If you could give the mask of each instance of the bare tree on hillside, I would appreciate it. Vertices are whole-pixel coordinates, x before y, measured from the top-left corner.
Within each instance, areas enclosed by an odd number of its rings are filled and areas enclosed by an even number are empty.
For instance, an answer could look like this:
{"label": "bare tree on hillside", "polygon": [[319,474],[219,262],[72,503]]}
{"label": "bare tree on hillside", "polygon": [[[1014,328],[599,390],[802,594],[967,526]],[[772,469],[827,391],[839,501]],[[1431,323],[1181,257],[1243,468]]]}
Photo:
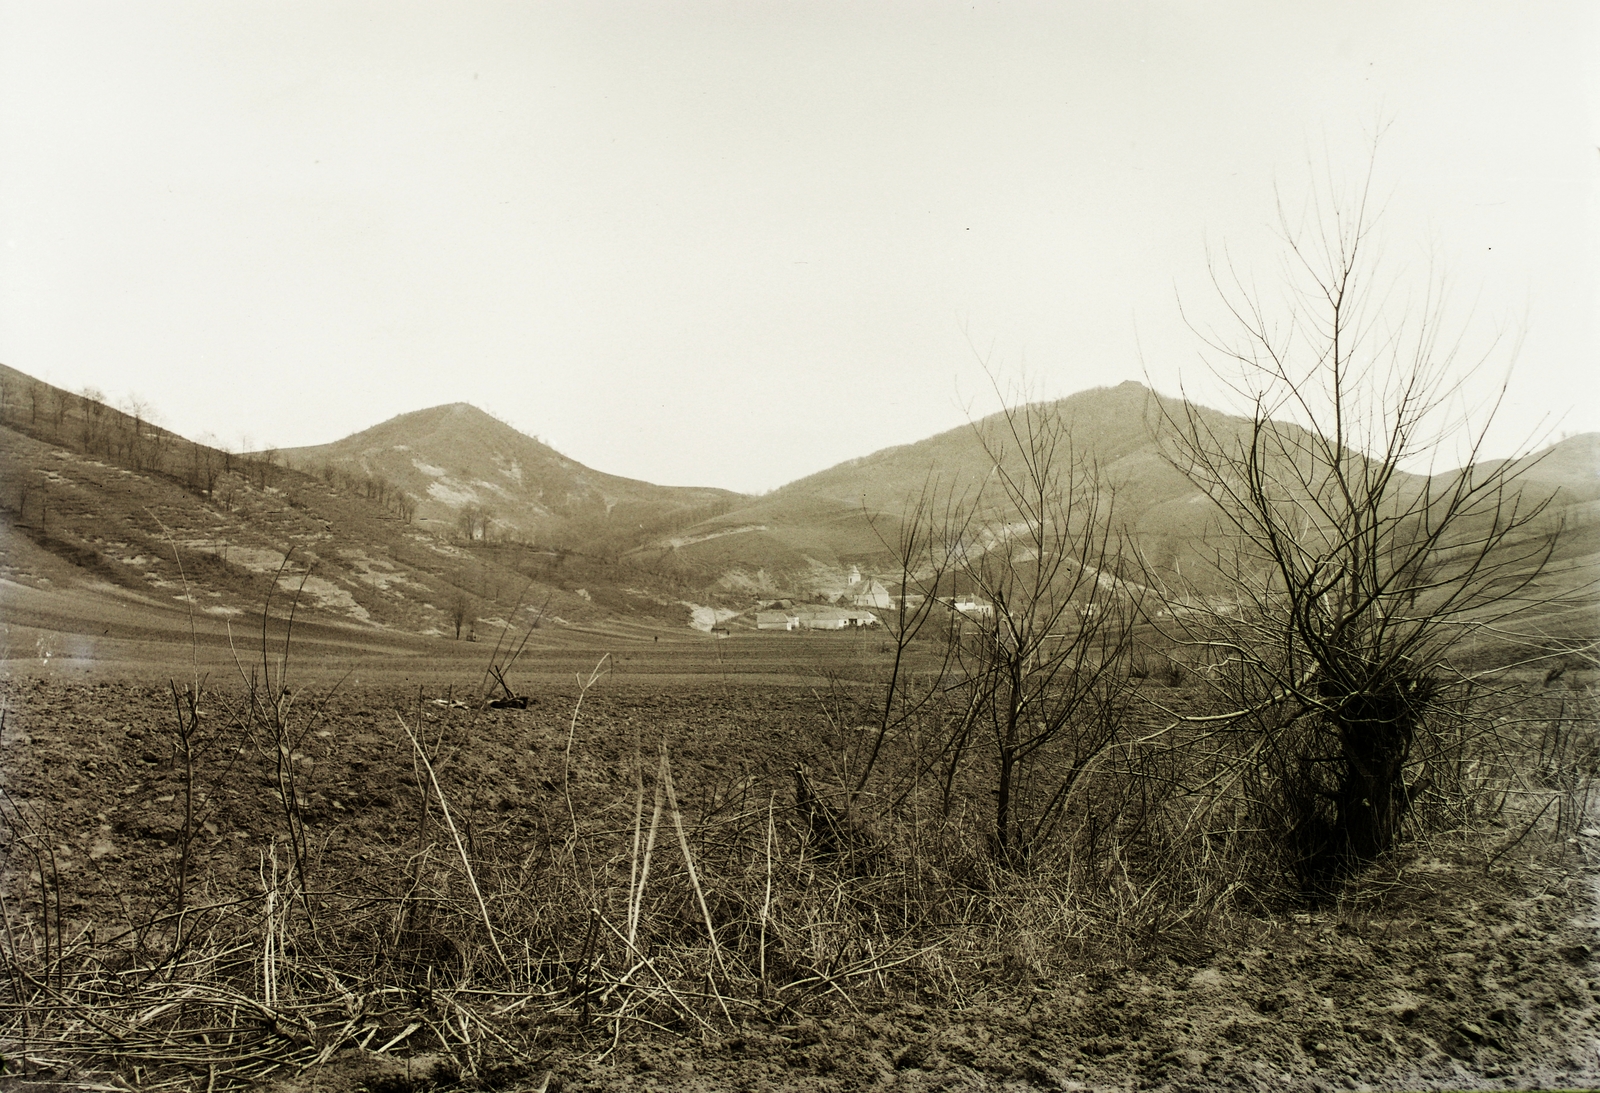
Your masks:
{"label": "bare tree on hillside", "polygon": [[190,485],[209,500],[214,500],[216,480],[220,469],[217,460],[217,454],[213,448],[201,442],[191,442]]}
{"label": "bare tree on hillside", "polygon": [[51,387],[47,389],[50,395],[52,419],[59,434],[71,405],[72,397],[70,393],[61,388]]}
{"label": "bare tree on hillside", "polygon": [[[1391,847],[1413,795],[1406,781],[1422,738],[1439,730],[1439,719],[1468,678],[1451,665],[1449,654],[1463,637],[1527,609],[1526,594],[1553,550],[1551,538],[1526,534],[1546,504],[1518,493],[1524,468],[1481,460],[1488,419],[1470,425],[1460,340],[1449,336],[1437,284],[1412,300],[1378,277],[1369,172],[1352,197],[1322,189],[1299,222],[1279,207],[1289,277],[1281,302],[1269,302],[1225,265],[1213,267],[1213,282],[1232,322],[1226,334],[1200,330],[1214,372],[1242,396],[1243,424],[1182,404],[1161,404],[1171,461],[1214,501],[1230,543],[1217,554],[1225,595],[1192,594],[1169,602],[1173,636],[1208,666],[1222,709],[1202,719],[1210,727],[1245,731],[1251,760],[1272,786],[1303,879],[1320,880]],[[1455,456],[1466,463],[1461,471],[1430,475],[1434,460]]]}
{"label": "bare tree on hillside", "polygon": [[477,503],[470,503],[462,506],[457,515],[457,529],[463,539],[469,542],[488,541],[490,523],[494,516],[493,510]]}
{"label": "bare tree on hillside", "polygon": [[92,386],[84,386],[79,393],[79,399],[82,418],[81,443],[86,453],[92,453],[103,445],[109,455],[109,443],[106,442],[105,427],[106,395],[100,390]]}
{"label": "bare tree on hillside", "polygon": [[460,641],[462,630],[471,616],[471,601],[467,593],[460,586],[452,587],[448,614],[454,628],[454,638]]}
{"label": "bare tree on hillside", "polygon": [[265,491],[271,483],[279,458],[279,451],[274,446],[267,446],[257,453],[252,461],[256,477],[258,489]]}

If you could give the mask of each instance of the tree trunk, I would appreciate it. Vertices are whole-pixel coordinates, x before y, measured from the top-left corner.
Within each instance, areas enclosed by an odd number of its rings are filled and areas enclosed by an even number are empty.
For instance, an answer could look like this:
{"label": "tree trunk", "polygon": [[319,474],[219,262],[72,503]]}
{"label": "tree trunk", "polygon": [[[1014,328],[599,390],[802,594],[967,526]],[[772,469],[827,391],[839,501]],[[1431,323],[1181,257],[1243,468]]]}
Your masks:
{"label": "tree trunk", "polygon": [[1010,820],[1012,790],[1015,768],[1015,756],[1012,749],[1006,748],[1001,752],[997,794],[997,803],[994,857],[1003,863],[1011,859]]}
{"label": "tree trunk", "polygon": [[1418,722],[1410,693],[1420,688],[1413,686],[1399,686],[1378,694],[1358,694],[1346,699],[1351,715],[1340,720],[1339,733],[1343,766],[1337,794],[1336,838],[1342,858],[1351,863],[1371,861],[1389,849],[1396,839],[1405,804],[1404,769]]}

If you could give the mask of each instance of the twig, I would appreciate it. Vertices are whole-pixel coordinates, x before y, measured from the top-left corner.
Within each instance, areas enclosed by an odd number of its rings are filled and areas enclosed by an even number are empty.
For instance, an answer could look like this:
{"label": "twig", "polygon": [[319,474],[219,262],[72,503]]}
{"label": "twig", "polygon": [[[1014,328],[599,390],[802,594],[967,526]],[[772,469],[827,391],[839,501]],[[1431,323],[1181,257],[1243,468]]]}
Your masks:
{"label": "twig", "polygon": [[[662,777],[688,874],[702,913],[715,959],[726,983],[728,975],[709,910],[693,859],[683,822],[681,810],[677,800],[664,745],[662,749]],[[731,1024],[732,1020],[722,995],[708,974],[718,1001]]]}
{"label": "twig", "polygon": [[500,960],[502,968],[509,973],[510,965],[500,945],[488,910],[478,885],[466,848],[454,823],[445,797],[438,783],[433,767],[416,736],[397,712],[397,719],[406,733],[429,776],[430,782],[441,806],[441,811],[457,847],[470,886],[477,901],[488,936]]}

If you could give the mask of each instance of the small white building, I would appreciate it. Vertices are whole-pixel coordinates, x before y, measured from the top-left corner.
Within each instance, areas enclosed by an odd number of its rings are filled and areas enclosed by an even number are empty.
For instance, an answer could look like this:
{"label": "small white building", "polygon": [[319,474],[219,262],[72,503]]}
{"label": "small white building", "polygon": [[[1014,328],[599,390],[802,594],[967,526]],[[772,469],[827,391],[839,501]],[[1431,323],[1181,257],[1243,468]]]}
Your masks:
{"label": "small white building", "polygon": [[847,628],[848,622],[842,614],[810,614],[802,618],[802,623],[806,629],[815,630],[842,630]]}
{"label": "small white building", "polygon": [[845,597],[851,605],[858,607],[882,609],[886,610],[892,607],[891,597],[881,582],[869,579],[855,581],[848,590]]}
{"label": "small white building", "polygon": [[869,611],[852,608],[818,607],[805,608],[800,615],[800,626],[805,629],[818,630],[839,630],[877,626],[879,619]]}
{"label": "small white building", "polygon": [[956,597],[951,602],[952,610],[974,620],[986,620],[994,617],[994,604],[969,597]]}
{"label": "small white building", "polygon": [[783,610],[763,610],[756,613],[756,626],[758,630],[780,630],[787,631],[800,629],[800,617]]}

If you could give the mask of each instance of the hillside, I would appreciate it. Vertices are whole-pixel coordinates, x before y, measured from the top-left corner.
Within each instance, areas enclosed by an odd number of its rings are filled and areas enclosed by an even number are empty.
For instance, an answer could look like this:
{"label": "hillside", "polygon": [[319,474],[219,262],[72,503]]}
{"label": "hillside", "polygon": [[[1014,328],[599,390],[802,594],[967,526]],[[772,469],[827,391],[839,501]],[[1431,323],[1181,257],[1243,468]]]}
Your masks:
{"label": "hillside", "polygon": [[[899,512],[930,483],[941,493],[971,496],[984,484],[994,463],[991,452],[1015,460],[1016,446],[1008,434],[1004,414],[995,414],[915,443],[888,448],[838,465],[789,483],[774,493],[779,497],[825,498],[878,512]],[[1131,380],[1115,387],[1091,389],[1048,404],[1038,404],[1044,414],[1058,417],[1072,437],[1076,456],[1091,462],[1101,481],[1140,506],[1193,491],[1186,481],[1156,456],[1155,427],[1162,401],[1175,408],[1177,400],[1166,400]]]}
{"label": "hillside", "polygon": [[[89,397],[62,390],[0,366],[0,576],[7,647],[62,630],[132,638],[144,633],[185,636],[193,624],[204,636],[255,625],[269,595],[285,615],[292,601],[302,621],[374,635],[491,636],[520,608],[519,622],[545,621],[541,645],[567,624],[600,624],[620,613],[598,608],[588,596],[536,580],[410,520],[392,501],[278,465],[263,456],[240,456],[190,441]],[[621,615],[655,627],[685,625],[689,607],[638,595],[619,605]]]}
{"label": "hillside", "polygon": [[[568,623],[681,627],[712,609],[744,611],[761,599],[832,597],[861,575],[896,584],[895,550],[903,516],[924,490],[936,508],[984,506],[997,459],[1014,471],[1017,457],[1000,416],[837,465],[754,499],[722,490],[661,487],[588,469],[464,403],[405,414],[330,445],[240,456],[190,441],[102,403],[0,367],[0,579],[40,594],[66,587],[168,612],[180,627],[192,603],[200,619],[217,622],[257,613],[267,593],[300,592],[303,609],[334,624],[408,634],[468,635],[480,625],[493,630],[522,603]],[[1029,411],[1060,417],[1084,473],[1100,484],[1124,541],[1157,569],[1204,581],[1216,510],[1164,456],[1155,435],[1162,396],[1132,383],[1085,392]],[[1551,502],[1533,534],[1562,531],[1556,556],[1563,586],[1581,583],[1600,553],[1600,435],[1566,438],[1522,464],[1525,500]],[[1201,409],[1224,433],[1244,422]]]}
{"label": "hillside", "polygon": [[[993,503],[1000,492],[989,482],[998,456],[1013,473],[1019,469],[1018,451],[1003,414],[997,414],[915,443],[888,448],[835,466],[783,486],[771,494],[658,541],[635,554],[714,576],[724,588],[786,588],[802,594],[837,591],[851,567],[878,573],[891,564],[902,516],[925,497],[939,511]],[[1138,383],[1128,382],[1112,388],[1097,388],[1030,409],[1036,414],[1058,417],[1073,442],[1073,451],[1057,451],[1058,461],[1078,460],[1082,474],[1100,484],[1116,523],[1152,557],[1173,565],[1185,545],[1197,542],[1211,515],[1193,486],[1161,454],[1155,431],[1163,399]],[[1164,399],[1170,410],[1182,404]]]}
{"label": "hillside", "polygon": [[572,460],[467,403],[455,403],[400,415],[331,444],[282,450],[285,463],[328,482],[343,481],[379,495],[398,490],[415,499],[415,522],[419,527],[478,540],[515,538],[546,546],[594,551],[623,548],[647,537],[721,513],[743,498],[720,489],[659,486],[600,472]]}
{"label": "hillside", "polygon": [[[887,448],[799,479],[770,494],[637,549],[630,558],[689,574],[724,590],[807,595],[840,591],[851,567],[891,579],[901,518],[925,495],[937,509],[983,507],[1000,493],[990,482],[998,457],[1013,474],[1019,470],[1018,451],[1004,415],[997,414],[915,443]],[[1059,465],[1077,460],[1080,474],[1099,484],[1115,526],[1149,563],[1164,571],[1179,569],[1204,585],[1216,531],[1214,506],[1171,463],[1157,436],[1163,412],[1178,417],[1193,411],[1222,437],[1248,428],[1244,419],[1168,399],[1133,381],[1030,407],[1034,414],[1058,419],[1073,445],[1056,453]],[[1597,507],[1600,503],[1600,433],[1570,437],[1519,462],[1517,468],[1525,502],[1550,504],[1533,533],[1565,530],[1556,558],[1569,566],[1600,549]],[[1417,475],[1401,475],[1401,491],[1420,491],[1429,480]]]}

